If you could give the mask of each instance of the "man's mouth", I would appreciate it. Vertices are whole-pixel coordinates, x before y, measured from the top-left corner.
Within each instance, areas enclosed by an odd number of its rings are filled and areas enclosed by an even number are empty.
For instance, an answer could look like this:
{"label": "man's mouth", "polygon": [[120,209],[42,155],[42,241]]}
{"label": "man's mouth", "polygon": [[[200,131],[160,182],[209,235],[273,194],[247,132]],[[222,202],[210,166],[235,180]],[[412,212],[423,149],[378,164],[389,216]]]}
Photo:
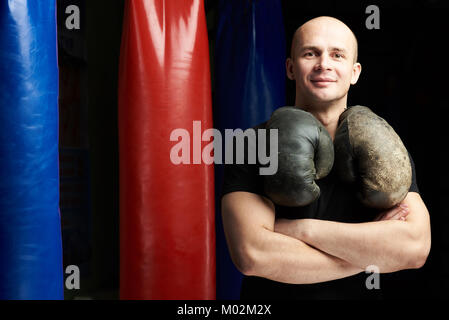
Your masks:
{"label": "man's mouth", "polygon": [[332,83],[336,82],[337,81],[331,78],[312,78],[311,81],[314,85],[320,87],[324,87],[328,86]]}

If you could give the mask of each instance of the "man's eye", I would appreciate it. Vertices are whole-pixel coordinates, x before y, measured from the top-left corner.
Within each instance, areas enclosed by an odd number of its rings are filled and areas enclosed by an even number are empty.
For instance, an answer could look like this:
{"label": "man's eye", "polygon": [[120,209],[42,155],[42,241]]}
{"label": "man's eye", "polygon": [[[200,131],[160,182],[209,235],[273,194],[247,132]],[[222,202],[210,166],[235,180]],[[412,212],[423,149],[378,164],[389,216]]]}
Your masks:
{"label": "man's eye", "polygon": [[303,55],[306,56],[312,56],[315,54],[312,52],[307,52]]}
{"label": "man's eye", "polygon": [[344,56],[342,54],[336,53],[333,55],[337,58],[343,58]]}

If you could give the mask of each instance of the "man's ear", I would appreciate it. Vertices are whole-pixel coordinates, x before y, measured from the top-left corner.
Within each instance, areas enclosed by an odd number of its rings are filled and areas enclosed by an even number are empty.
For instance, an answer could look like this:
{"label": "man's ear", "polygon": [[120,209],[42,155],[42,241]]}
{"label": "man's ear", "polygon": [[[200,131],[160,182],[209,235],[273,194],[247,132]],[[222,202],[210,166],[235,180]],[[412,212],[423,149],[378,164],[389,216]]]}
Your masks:
{"label": "man's ear", "polygon": [[351,81],[351,85],[352,85],[356,84],[359,78],[362,68],[361,64],[357,62],[353,65]]}
{"label": "man's ear", "polygon": [[286,61],[286,71],[287,77],[291,80],[295,80],[295,76],[293,72],[293,62],[291,58],[287,58]]}

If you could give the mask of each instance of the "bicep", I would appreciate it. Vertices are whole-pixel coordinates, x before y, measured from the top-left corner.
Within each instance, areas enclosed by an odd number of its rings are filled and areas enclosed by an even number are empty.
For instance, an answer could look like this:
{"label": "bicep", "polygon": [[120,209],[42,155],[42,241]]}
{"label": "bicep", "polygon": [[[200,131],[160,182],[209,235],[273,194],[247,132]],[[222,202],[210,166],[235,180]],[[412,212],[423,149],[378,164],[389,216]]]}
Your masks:
{"label": "bicep", "polygon": [[273,231],[274,227],[275,215],[274,206],[271,201],[257,194],[246,192],[232,192],[223,196],[222,201],[222,219],[225,234],[231,256],[234,262],[239,268],[244,269],[247,262],[245,260],[251,248],[256,245],[260,238],[260,235],[268,230]]}
{"label": "bicep", "polygon": [[228,229],[238,229],[242,232],[263,227],[273,232],[274,228],[275,215],[274,206],[272,202],[266,198],[254,193],[246,192],[231,192],[222,197],[222,214],[225,231]]}

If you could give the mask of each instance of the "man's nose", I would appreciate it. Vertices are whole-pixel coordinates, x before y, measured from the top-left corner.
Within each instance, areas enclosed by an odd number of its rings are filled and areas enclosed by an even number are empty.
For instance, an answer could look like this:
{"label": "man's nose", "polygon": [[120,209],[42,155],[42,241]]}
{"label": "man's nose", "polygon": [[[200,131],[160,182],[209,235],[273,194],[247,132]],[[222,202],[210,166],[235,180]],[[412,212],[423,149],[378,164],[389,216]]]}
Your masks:
{"label": "man's nose", "polygon": [[329,70],[331,67],[330,60],[328,56],[324,54],[322,54],[319,58],[315,66],[315,70]]}

